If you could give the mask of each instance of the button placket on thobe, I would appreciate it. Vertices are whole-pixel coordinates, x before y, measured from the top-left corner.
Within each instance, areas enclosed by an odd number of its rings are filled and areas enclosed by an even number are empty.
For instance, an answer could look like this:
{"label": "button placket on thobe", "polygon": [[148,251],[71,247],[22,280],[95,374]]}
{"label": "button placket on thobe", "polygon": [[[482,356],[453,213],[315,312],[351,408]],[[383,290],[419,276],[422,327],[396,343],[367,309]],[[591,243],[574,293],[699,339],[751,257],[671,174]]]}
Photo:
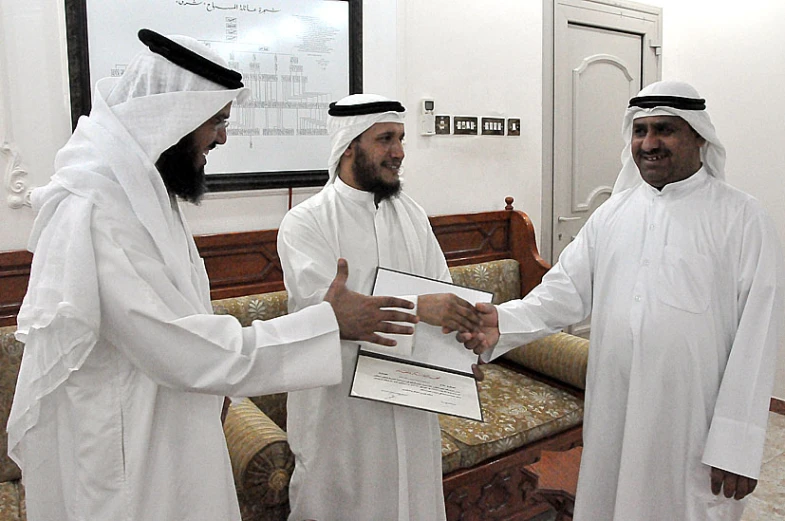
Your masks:
{"label": "button placket on thobe", "polygon": [[[392,243],[386,239],[384,231],[385,223],[381,213],[372,202],[370,210],[374,216],[374,231],[376,239],[377,266],[392,266],[393,253],[390,248]],[[409,520],[409,510],[408,495],[402,492],[408,490],[408,464],[405,457],[398,457],[398,486],[399,502],[398,520]],[[393,406],[393,413],[396,444],[399,454],[407,454],[407,441],[405,430],[402,426],[406,411],[402,408]]]}

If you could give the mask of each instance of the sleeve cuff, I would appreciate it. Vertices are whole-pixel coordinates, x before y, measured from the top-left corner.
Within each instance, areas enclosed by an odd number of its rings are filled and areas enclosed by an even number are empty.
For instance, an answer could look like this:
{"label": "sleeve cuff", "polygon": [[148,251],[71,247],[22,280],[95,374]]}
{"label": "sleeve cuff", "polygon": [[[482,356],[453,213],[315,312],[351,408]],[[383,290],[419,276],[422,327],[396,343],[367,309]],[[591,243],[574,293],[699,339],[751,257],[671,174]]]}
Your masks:
{"label": "sleeve cuff", "polygon": [[715,416],[712,421],[703,455],[702,462],[707,465],[755,479],[759,477],[763,454],[766,431],[758,426],[730,419]]}

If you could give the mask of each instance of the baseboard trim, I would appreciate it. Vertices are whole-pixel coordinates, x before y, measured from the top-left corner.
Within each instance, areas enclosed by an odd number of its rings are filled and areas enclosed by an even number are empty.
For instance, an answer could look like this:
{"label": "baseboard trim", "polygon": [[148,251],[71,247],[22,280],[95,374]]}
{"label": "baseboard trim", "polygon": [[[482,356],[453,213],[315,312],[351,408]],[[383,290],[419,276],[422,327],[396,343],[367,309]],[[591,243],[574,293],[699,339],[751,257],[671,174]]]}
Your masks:
{"label": "baseboard trim", "polygon": [[772,397],[770,403],[770,411],[783,415],[785,415],[785,401],[777,398]]}

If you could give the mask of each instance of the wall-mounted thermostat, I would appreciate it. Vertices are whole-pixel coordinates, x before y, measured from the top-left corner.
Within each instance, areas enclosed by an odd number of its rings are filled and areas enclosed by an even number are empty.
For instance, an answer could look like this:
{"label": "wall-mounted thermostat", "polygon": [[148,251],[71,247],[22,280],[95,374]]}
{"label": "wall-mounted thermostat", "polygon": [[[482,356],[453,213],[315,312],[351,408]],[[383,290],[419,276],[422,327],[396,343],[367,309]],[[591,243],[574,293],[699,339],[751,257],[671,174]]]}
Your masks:
{"label": "wall-mounted thermostat", "polygon": [[421,99],[420,134],[423,135],[433,135],[436,133],[435,122],[435,113],[434,115],[435,104],[434,99]]}

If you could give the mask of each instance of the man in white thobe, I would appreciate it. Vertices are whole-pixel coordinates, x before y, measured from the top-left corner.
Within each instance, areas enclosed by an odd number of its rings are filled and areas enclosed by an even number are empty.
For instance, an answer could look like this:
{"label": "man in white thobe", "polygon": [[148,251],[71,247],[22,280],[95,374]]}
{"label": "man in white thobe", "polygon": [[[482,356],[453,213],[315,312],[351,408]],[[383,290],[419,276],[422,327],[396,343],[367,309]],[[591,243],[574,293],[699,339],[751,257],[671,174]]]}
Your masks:
{"label": "man in white thobe", "polygon": [[[330,179],[322,191],[290,210],[279,227],[278,248],[292,312],[319,303],[329,284],[331,267],[338,257],[345,257],[353,268],[346,286],[361,293],[370,293],[378,265],[435,279],[450,281],[447,264],[424,210],[401,190],[400,169],[403,158],[404,108],[400,103],[374,94],[351,95],[330,105],[328,124],[333,149],[328,164]],[[320,521],[438,521],[446,518],[441,478],[441,434],[436,414],[348,396],[358,351],[357,342],[342,342],[343,376],[339,385],[289,393],[287,432],[296,463],[290,486],[291,521],[314,519]],[[426,323],[443,326],[447,330],[474,330],[479,323],[474,307],[452,295],[430,295],[417,298],[417,315]]]}
{"label": "man in white thobe", "polygon": [[498,306],[477,306],[485,313],[483,334],[466,343],[478,353],[494,345],[492,358],[509,349],[583,320],[592,312],[583,437],[584,445],[574,515],[575,521],[681,521],[738,520],[759,475],[783,309],[782,253],[774,226],[758,201],[724,182],[725,153],[698,93],[686,83],[665,81],[649,85],[630,101],[623,124],[623,167],[610,198],[591,217],[538,287],[523,299]]}
{"label": "man in white thobe", "polygon": [[34,257],[28,291],[18,317],[17,338],[26,344],[7,429],[9,454],[21,467],[28,521],[240,521],[240,514],[220,418],[223,395],[246,396],[338,383],[341,373],[339,336],[364,337],[384,343],[375,332],[396,329],[382,320],[407,320],[405,313],[388,314],[377,308],[390,304],[348,291],[340,280],[346,276],[345,262],[339,263],[341,273],[322,303],[296,314],[242,328],[233,317],[212,315],[207,275],[175,197],[196,201],[204,191],[204,167],[208,151],[225,141],[231,102],[247,95],[239,73],[229,69],[221,58],[195,40],[181,36],[165,37],[143,29],[138,36],[150,48],[136,55],[120,80],[99,81],[90,116],[81,118],[73,136],[56,157],[56,172],[48,186],[33,191],[33,206],[38,213],[29,245]]}

